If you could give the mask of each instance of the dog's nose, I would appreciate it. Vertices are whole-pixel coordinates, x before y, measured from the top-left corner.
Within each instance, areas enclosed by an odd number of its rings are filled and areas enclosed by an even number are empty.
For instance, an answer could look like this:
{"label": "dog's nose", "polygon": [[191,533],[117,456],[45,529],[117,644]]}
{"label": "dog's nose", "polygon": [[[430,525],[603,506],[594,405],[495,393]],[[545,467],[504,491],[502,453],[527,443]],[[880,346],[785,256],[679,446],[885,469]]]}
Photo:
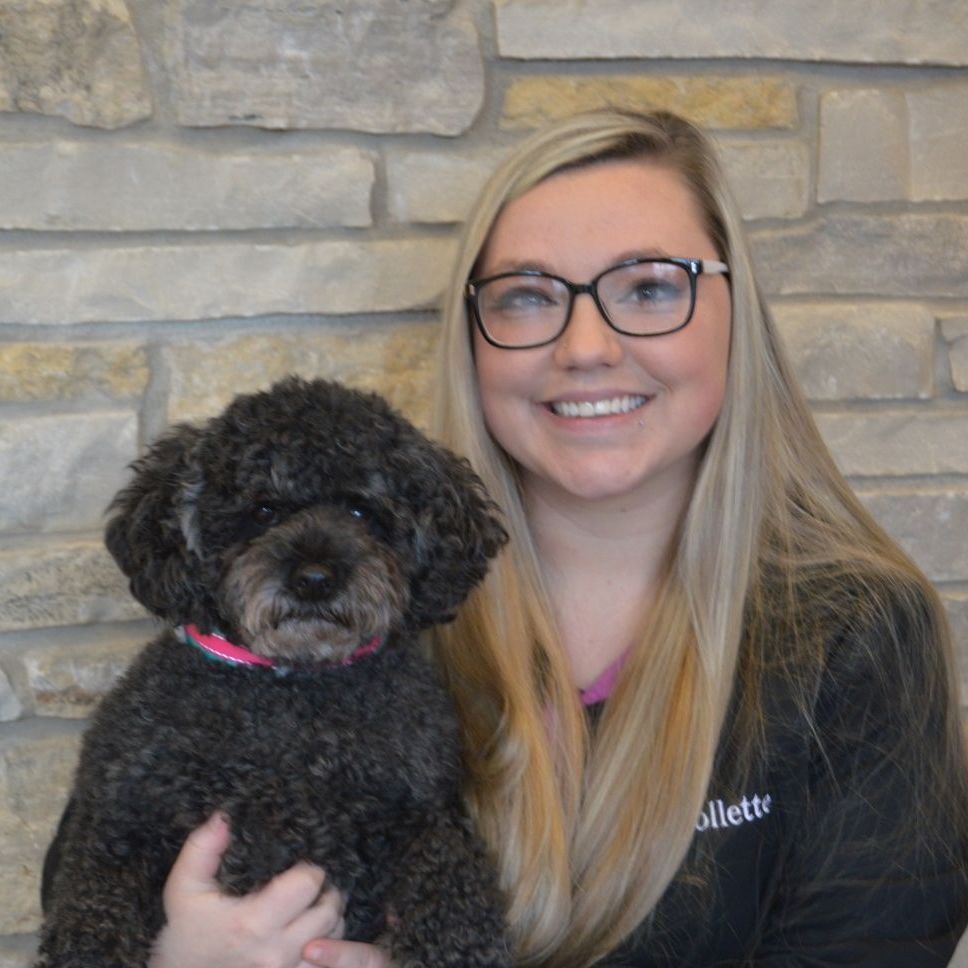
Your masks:
{"label": "dog's nose", "polygon": [[337,584],[335,570],[329,566],[316,562],[306,562],[294,569],[289,582],[296,594],[305,599],[319,600],[333,593]]}

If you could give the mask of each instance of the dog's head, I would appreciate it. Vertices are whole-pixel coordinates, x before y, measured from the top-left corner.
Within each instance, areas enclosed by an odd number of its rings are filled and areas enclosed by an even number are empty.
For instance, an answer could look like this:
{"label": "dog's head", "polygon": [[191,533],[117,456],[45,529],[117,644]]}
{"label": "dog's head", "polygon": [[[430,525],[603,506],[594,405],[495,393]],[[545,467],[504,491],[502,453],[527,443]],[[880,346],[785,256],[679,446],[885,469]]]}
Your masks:
{"label": "dog's head", "polygon": [[131,593],[151,611],[173,624],[195,624],[205,631],[217,628],[258,654],[295,661],[340,660],[365,641],[397,629],[418,629],[449,620],[507,538],[494,508],[468,463],[427,439],[379,397],[323,380],[289,379],[264,392],[238,397],[223,414],[200,427],[179,426],[163,437],[134,466],[135,478],[112,502],[106,538],[108,548],[130,581]]}

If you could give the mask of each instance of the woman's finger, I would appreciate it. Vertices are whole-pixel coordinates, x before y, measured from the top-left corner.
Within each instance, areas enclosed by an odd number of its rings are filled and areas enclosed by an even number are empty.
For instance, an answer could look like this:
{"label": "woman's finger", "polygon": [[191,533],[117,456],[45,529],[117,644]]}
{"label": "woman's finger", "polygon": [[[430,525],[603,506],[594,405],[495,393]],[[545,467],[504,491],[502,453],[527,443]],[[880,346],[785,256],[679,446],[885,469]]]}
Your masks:
{"label": "woman's finger", "polygon": [[217,888],[215,876],[224,853],[230,841],[231,835],[227,819],[222,813],[216,812],[203,824],[189,834],[172,868],[166,886],[179,894],[207,892]]}
{"label": "woman's finger", "polygon": [[344,918],[345,904],[343,896],[335,887],[326,886],[316,903],[293,919],[286,929],[286,934],[296,947],[301,947],[310,939],[342,939],[345,932],[345,922]]}
{"label": "woman's finger", "polygon": [[265,929],[274,929],[288,925],[294,919],[316,904],[322,893],[325,880],[324,872],[320,868],[301,861],[275,877],[257,893],[246,898],[244,903],[249,907],[249,915]]}
{"label": "woman's finger", "polygon": [[328,939],[318,939],[311,942],[304,947],[302,954],[304,960],[317,968],[393,968],[388,954],[383,950],[373,945]]}

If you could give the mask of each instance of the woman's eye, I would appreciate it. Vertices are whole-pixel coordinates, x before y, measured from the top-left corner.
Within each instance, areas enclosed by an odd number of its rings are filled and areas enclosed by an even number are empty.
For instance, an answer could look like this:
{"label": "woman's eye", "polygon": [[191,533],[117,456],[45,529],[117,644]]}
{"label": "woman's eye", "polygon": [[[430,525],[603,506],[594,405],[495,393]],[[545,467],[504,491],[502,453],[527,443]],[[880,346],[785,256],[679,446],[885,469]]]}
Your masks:
{"label": "woman's eye", "polygon": [[677,301],[680,297],[680,292],[676,286],[666,281],[660,280],[645,280],[639,282],[631,289],[626,297],[627,301],[640,304],[644,306],[651,306]]}
{"label": "woman's eye", "polygon": [[557,301],[552,293],[537,287],[518,286],[507,290],[497,295],[486,308],[489,312],[511,315],[521,315],[545,311],[558,305]]}

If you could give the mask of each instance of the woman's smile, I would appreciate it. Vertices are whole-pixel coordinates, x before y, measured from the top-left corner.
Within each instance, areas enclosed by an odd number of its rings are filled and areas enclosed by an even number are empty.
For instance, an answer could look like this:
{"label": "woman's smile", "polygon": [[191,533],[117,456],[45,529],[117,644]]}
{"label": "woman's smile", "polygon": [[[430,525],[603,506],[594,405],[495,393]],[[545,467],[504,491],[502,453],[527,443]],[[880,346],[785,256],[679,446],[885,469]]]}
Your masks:
{"label": "woman's smile", "polygon": [[642,408],[647,402],[649,398],[638,394],[616,396],[593,400],[589,399],[561,400],[553,401],[547,404],[555,415],[571,419],[586,419],[628,414]]}

